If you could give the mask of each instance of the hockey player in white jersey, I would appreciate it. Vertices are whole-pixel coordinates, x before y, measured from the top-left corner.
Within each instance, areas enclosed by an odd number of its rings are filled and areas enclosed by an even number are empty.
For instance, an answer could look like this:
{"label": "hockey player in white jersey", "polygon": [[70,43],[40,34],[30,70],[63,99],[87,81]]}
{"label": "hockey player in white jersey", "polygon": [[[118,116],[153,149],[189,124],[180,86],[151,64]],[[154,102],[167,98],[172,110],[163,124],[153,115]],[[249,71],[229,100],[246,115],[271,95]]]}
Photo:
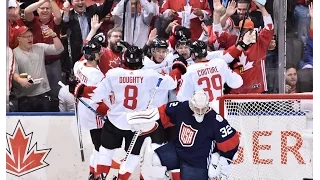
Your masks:
{"label": "hockey player in white jersey", "polygon": [[[135,46],[129,46],[124,53],[123,66],[122,68],[115,68],[108,71],[105,78],[96,87],[85,87],[81,84],[76,88],[75,93],[76,97],[80,94],[83,96],[90,97],[94,103],[91,104],[93,108],[98,110],[97,111],[104,116],[107,114],[108,119],[103,126],[102,135],[102,145],[99,150],[99,160],[97,168],[98,173],[104,173],[106,176],[109,172],[112,158],[116,148],[120,148],[122,143],[122,139],[125,138],[125,150],[127,150],[134,134],[131,125],[129,125],[126,119],[126,114],[129,112],[145,110],[147,106],[151,94],[157,83],[159,78],[163,79],[158,90],[170,90],[177,87],[177,81],[170,76],[161,74],[152,69],[142,69],[143,55],[142,50]],[[137,140],[131,153],[127,161],[126,168],[126,173],[118,173],[118,180],[128,180],[131,174],[139,163],[139,154],[141,146],[146,135],[140,135]],[[97,103],[101,103],[103,99],[107,99],[112,90],[114,93],[114,103],[110,105],[108,111],[100,111]]]}
{"label": "hockey player in white jersey", "polygon": [[[152,42],[150,46],[150,48],[152,56],[150,59],[146,57],[145,58],[143,64],[144,62],[144,69],[153,69],[163,74],[170,74],[170,72],[172,76],[172,68],[175,68],[175,66],[178,61],[183,63],[186,67],[187,66],[187,62],[184,58],[180,56],[180,59],[175,59],[172,61],[166,61],[165,58],[167,54],[168,50],[168,43],[163,39],[159,38],[155,38]],[[152,141],[152,145],[154,148],[168,141],[170,141],[175,138],[171,128],[175,128],[174,127],[170,127],[166,129],[165,129],[161,126],[161,122],[160,125],[157,130],[153,133],[151,135]],[[171,99],[176,99],[176,90],[158,90],[152,103],[152,105],[156,106],[157,107],[164,104],[168,103]],[[177,77],[178,80],[182,77]]]}
{"label": "hockey player in white jersey", "polygon": [[[86,44],[83,46],[84,60],[80,60],[75,63],[74,68],[74,73],[78,81],[82,83],[87,86],[94,86],[104,78],[103,74],[100,70],[98,66],[100,59],[101,44],[104,42],[105,38],[103,34],[99,34],[94,37]],[[96,164],[98,156],[98,152],[101,145],[101,135],[102,131],[101,129],[103,125],[103,121],[98,117],[83,104],[81,103],[77,103],[78,108],[77,113],[78,111],[78,117],[80,121],[82,127],[90,131],[91,138],[94,145],[93,153],[90,158],[90,169],[89,180],[94,180],[94,176],[98,176],[95,173]],[[92,101],[88,98],[83,97],[82,100],[88,104]]]}
{"label": "hockey player in white jersey", "polygon": [[237,71],[233,71],[229,68],[227,64],[223,59],[219,59],[207,60],[207,46],[204,41],[197,40],[190,45],[191,52],[191,56],[194,60],[195,64],[188,66],[186,74],[182,78],[182,82],[177,95],[177,99],[182,102],[189,100],[193,93],[199,90],[205,91],[209,98],[210,104],[218,113],[217,105],[214,101],[218,100],[223,94],[223,87],[226,82],[231,88],[239,88],[243,84],[243,80]]}
{"label": "hockey player in white jersey", "polygon": [[190,51],[189,47],[191,43],[191,41],[187,39],[183,38],[182,39],[178,39],[175,46],[175,51],[168,53],[169,54],[165,57],[165,61],[170,63],[174,61],[174,59],[180,58],[181,60],[182,56],[187,62],[188,66],[194,63],[190,56]]}
{"label": "hockey player in white jersey", "polygon": [[[187,66],[187,61],[183,58],[181,56],[177,56],[177,57],[178,58],[170,60],[164,58],[166,57],[168,51],[167,48],[168,48],[168,44],[164,39],[156,38],[152,41],[152,42],[150,46],[151,53],[152,55],[150,59],[146,56],[145,57],[143,63],[144,66],[143,69],[153,69],[162,74],[169,74],[171,73],[172,78],[173,76],[174,71],[173,73],[172,71],[175,67],[176,66],[178,61],[184,65],[185,66]],[[159,90],[156,95],[154,100],[153,100],[152,104],[156,106],[161,105],[168,102],[168,91],[163,91]],[[178,71],[184,73],[185,73],[184,69],[180,69],[183,71]],[[175,78],[179,79],[181,78],[179,75]]]}
{"label": "hockey player in white jersey", "polygon": [[[144,58],[144,69],[153,69],[160,73],[165,74],[169,74],[172,72],[172,68],[175,68],[176,62],[180,61],[187,67],[187,61],[183,58],[179,59],[175,59],[169,62],[165,60],[168,50],[168,43],[163,39],[159,38],[155,38],[152,42],[150,46],[150,50],[152,55],[150,59],[147,57]],[[169,127],[165,129],[160,122],[157,130],[150,135],[152,140],[152,145],[153,149],[154,149],[167,142],[175,139],[175,135],[172,133],[175,127]],[[176,90],[158,90],[152,103],[156,107],[168,103],[170,99],[176,99]]]}
{"label": "hockey player in white jersey", "polygon": [[151,58],[149,58],[146,56],[145,55],[143,63],[144,67],[142,68],[147,69],[153,69],[159,72],[159,73],[163,73],[168,74],[170,70],[173,63],[173,61],[169,62],[165,61],[164,60],[168,53],[168,44],[166,41],[166,40],[159,38],[155,38],[152,42],[150,46]]}

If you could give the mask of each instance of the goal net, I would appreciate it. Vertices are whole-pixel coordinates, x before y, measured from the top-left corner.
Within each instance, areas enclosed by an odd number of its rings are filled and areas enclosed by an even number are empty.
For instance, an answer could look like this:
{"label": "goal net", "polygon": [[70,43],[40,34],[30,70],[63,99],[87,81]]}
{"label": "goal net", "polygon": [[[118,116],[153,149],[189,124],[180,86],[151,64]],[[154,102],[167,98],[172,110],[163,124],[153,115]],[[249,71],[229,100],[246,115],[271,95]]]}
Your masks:
{"label": "goal net", "polygon": [[299,180],[312,177],[312,139],[304,137],[305,132],[312,131],[312,127],[307,125],[310,120],[310,112],[312,113],[313,94],[292,94],[288,95],[278,94],[258,94],[252,95],[246,94],[244,95],[226,95],[221,98],[219,104],[219,111],[240,134],[240,146],[238,151],[234,158],[230,174],[229,179],[249,180]]}

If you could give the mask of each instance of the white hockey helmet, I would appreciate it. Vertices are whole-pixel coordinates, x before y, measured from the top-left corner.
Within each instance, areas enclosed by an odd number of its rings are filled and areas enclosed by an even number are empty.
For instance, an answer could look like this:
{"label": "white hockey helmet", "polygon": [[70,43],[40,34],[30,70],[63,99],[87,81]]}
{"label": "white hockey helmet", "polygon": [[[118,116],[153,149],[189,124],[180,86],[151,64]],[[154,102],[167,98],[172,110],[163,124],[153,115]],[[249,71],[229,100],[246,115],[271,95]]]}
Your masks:
{"label": "white hockey helmet", "polygon": [[205,114],[210,110],[209,103],[209,97],[204,93],[206,92],[200,91],[196,91],[192,96],[189,101],[189,105],[190,109],[194,112],[194,116],[197,122],[200,123],[203,121],[204,117]]}

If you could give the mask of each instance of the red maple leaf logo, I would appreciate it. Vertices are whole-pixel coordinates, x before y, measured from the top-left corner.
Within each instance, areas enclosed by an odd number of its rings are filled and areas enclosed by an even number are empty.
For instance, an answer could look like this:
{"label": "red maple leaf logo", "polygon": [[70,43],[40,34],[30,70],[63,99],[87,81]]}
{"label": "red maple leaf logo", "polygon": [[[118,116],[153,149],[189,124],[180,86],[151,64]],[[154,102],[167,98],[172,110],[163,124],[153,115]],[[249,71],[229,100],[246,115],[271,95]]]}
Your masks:
{"label": "red maple leaf logo", "polygon": [[31,147],[31,143],[33,132],[29,133],[30,134],[25,134],[23,127],[20,120],[19,120],[14,130],[13,134],[6,133],[8,148],[6,154],[6,169],[7,173],[14,175],[18,177],[22,176],[27,174],[45,167],[50,165],[44,161],[51,150],[51,148],[47,149],[40,149],[42,150],[37,149],[37,142]]}

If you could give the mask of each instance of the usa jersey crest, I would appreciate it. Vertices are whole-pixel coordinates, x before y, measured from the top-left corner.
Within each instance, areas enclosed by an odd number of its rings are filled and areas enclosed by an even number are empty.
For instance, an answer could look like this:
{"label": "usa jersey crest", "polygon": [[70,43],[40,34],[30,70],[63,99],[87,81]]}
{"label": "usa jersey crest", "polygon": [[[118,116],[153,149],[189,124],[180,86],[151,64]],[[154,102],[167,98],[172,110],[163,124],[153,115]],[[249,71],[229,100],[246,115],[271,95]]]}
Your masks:
{"label": "usa jersey crest", "polygon": [[183,122],[182,122],[180,127],[179,134],[179,140],[182,146],[186,147],[190,147],[193,146],[196,136],[198,132],[198,130],[191,127],[191,125],[187,125]]}

